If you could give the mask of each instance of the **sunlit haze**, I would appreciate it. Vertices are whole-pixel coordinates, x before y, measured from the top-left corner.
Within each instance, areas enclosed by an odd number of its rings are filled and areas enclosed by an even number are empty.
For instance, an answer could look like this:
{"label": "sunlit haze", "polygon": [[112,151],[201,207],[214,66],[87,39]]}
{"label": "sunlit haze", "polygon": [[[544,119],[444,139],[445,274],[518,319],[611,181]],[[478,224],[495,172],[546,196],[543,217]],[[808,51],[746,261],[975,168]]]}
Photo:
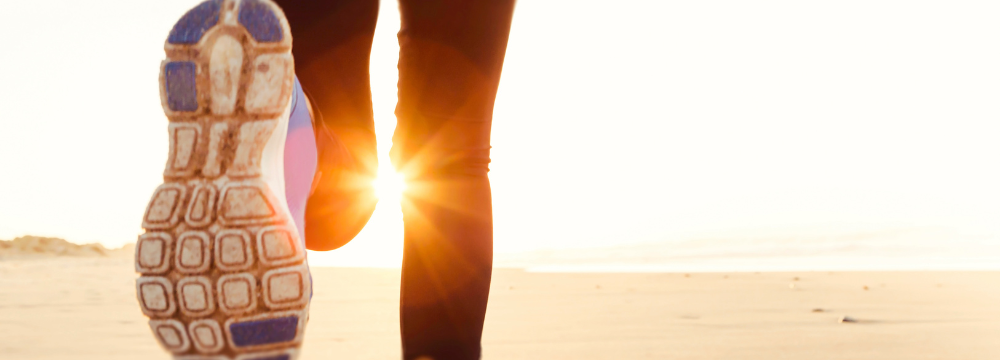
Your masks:
{"label": "sunlit haze", "polygon": [[[526,0],[518,2],[493,121],[491,179],[493,188],[496,252],[506,254],[643,244],[730,244],[746,239],[782,244],[806,239],[857,241],[888,238],[899,243],[943,248],[1000,243],[1000,54],[999,3],[988,1],[838,1],[834,2],[744,1],[584,1]],[[28,234],[61,237],[77,243],[100,242],[113,248],[136,240],[146,202],[159,182],[167,154],[166,120],[160,107],[157,79],[164,38],[176,19],[198,1],[5,1],[0,12],[0,33],[29,35],[6,37],[0,70],[0,240]],[[314,265],[398,266],[402,249],[401,182],[387,159],[395,119],[398,12],[393,1],[383,1],[370,64],[379,150],[378,208],[366,229],[341,251],[309,254]]]}

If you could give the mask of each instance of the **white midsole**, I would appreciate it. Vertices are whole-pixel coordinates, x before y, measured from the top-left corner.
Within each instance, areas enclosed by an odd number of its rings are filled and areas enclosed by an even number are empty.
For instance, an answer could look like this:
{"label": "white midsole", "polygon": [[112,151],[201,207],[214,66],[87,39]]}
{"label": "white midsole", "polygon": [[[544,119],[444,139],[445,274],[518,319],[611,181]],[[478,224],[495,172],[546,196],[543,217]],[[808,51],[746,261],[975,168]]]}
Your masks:
{"label": "white midsole", "polygon": [[[285,188],[284,165],[284,155],[285,143],[287,136],[291,109],[294,101],[288,101],[286,108],[278,119],[278,123],[276,127],[272,132],[262,151],[261,163],[262,179],[267,184],[274,196],[277,199],[282,211],[292,217],[292,213],[287,204]],[[294,219],[288,219],[288,226],[294,228],[298,236],[300,242],[304,243],[303,229],[298,229]]]}

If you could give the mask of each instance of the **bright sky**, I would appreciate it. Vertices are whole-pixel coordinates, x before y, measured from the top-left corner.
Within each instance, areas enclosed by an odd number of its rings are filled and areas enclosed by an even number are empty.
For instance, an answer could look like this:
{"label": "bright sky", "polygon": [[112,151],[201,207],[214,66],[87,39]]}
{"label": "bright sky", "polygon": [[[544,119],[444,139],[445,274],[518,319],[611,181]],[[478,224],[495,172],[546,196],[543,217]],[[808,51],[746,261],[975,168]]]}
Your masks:
{"label": "bright sky", "polygon": [[[492,178],[494,193],[497,253],[689,239],[742,232],[795,233],[931,226],[952,228],[961,233],[1000,236],[1000,50],[999,3],[992,1],[659,1],[522,0],[517,7],[494,121]],[[197,1],[5,1],[0,12],[0,33],[7,34],[0,60],[0,240],[30,233],[117,246],[135,239],[149,195],[160,182],[167,151],[166,120],[160,108],[156,77],[164,39],[174,21]],[[392,1],[384,1],[371,61],[375,113],[384,165],[394,123],[397,11]],[[313,262],[397,264],[402,240],[399,206],[385,200],[362,235],[340,252],[313,256]]]}

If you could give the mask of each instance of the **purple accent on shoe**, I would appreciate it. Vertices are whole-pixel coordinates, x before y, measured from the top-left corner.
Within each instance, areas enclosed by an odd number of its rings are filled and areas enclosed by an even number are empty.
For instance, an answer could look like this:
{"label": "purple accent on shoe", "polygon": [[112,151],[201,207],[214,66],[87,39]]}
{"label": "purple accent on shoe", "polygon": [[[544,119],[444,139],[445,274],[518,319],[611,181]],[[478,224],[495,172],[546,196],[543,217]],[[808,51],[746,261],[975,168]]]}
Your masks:
{"label": "purple accent on shoe", "polygon": [[240,7],[239,14],[239,21],[254,38],[257,42],[280,42],[283,38],[283,30],[280,22],[278,18],[274,13],[270,6],[256,0],[244,0]]}
{"label": "purple accent on shoe", "polygon": [[168,42],[172,44],[197,44],[206,31],[218,23],[222,0],[211,0],[202,3],[190,10],[175,24],[168,37]]}
{"label": "purple accent on shoe", "polygon": [[271,356],[260,358],[253,358],[249,360],[290,360],[290,355],[284,354],[281,355]]}
{"label": "purple accent on shoe", "polygon": [[170,62],[165,65],[165,83],[168,107],[174,111],[193,111],[198,109],[196,82],[196,63],[185,61],[183,62]]}
{"label": "purple accent on shoe", "polygon": [[301,86],[296,77],[292,101],[292,108],[289,119],[288,132],[285,143],[284,158],[285,196],[293,219],[300,233],[300,241],[304,241],[304,218],[307,200],[311,189],[317,166],[317,148],[307,101]]}
{"label": "purple accent on shoe", "polygon": [[297,327],[300,319],[296,316],[286,317],[230,324],[230,328],[233,344],[240,347],[263,345],[286,342],[294,340],[298,332]]}

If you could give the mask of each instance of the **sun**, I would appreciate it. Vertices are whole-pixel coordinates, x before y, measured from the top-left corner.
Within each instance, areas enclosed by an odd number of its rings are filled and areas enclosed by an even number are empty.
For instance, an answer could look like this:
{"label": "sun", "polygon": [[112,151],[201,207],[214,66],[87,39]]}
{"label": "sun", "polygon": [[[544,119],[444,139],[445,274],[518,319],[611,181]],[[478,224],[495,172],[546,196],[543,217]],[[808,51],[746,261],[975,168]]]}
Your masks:
{"label": "sun", "polygon": [[373,183],[376,195],[380,201],[384,201],[399,202],[401,198],[402,194],[406,187],[404,180],[401,174],[397,173],[394,169],[390,168],[380,167],[378,174]]}

